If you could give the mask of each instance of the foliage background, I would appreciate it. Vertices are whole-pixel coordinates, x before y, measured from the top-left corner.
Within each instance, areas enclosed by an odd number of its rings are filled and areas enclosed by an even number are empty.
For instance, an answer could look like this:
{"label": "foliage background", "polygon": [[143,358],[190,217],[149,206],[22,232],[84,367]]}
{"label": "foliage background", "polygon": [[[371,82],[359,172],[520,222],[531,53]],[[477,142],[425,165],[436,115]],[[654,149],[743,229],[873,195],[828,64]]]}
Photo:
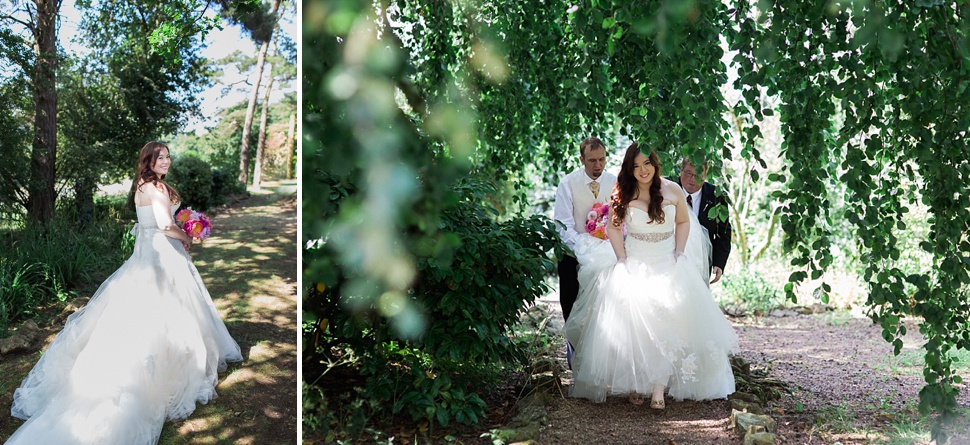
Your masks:
{"label": "foliage background", "polygon": [[[925,387],[920,395],[920,411],[940,413],[933,436],[942,438],[961,377],[952,372],[952,351],[969,348],[967,294],[970,277],[970,197],[965,186],[970,172],[967,149],[970,6],[963,2],[929,1],[603,1],[549,2],[313,2],[304,9],[304,221],[307,294],[334,304],[360,298],[373,304],[389,292],[411,295],[428,279],[419,272],[420,245],[407,242],[412,236],[449,236],[441,222],[458,177],[488,178],[495,190],[484,198],[496,209],[495,222],[518,220],[533,213],[529,200],[535,190],[553,187],[563,172],[575,166],[576,142],[593,133],[614,144],[629,137],[658,152],[668,173],[681,156],[712,161],[710,176],[728,194],[733,206],[715,212],[736,226],[734,262],[748,266],[779,258],[790,264],[780,280],[738,282],[730,286],[742,294],[783,292],[789,300],[813,298],[828,302],[834,282],[861,289],[868,315],[883,326],[885,339],[900,348],[903,318],[917,318],[925,338]],[[415,337],[406,322],[420,312],[417,305],[405,304],[400,312],[387,312],[374,305],[356,316],[386,321],[394,333],[362,328],[364,333],[395,342]],[[345,343],[343,352],[317,348],[304,351],[307,364],[325,363],[355,348]],[[307,304],[305,340],[324,332],[320,308]],[[418,330],[421,339],[439,334]],[[523,283],[534,274],[516,275]]]}
{"label": "foliage background", "polygon": [[[193,201],[184,203],[199,209],[224,204],[231,195],[245,193],[247,187],[197,156],[192,158],[194,145],[181,142],[190,137],[177,135],[200,113],[200,91],[223,82],[222,61],[210,61],[201,55],[213,27],[247,23],[248,31],[262,34],[267,20],[267,6],[257,0],[238,2],[161,2],[146,0],[130,2],[76,2],[77,29],[71,49],[58,46],[56,57],[57,135],[54,217],[46,223],[30,217],[28,187],[37,167],[32,162],[35,104],[32,96],[37,85],[33,72],[39,58],[33,53],[33,37],[29,27],[33,2],[8,2],[0,8],[0,122],[4,129],[0,141],[0,239],[0,335],[26,318],[39,317],[40,322],[70,299],[90,292],[128,257],[131,238],[125,235],[134,221],[134,213],[125,207],[125,197],[99,195],[99,187],[127,192],[139,148],[148,140],[167,140],[176,157],[171,182]],[[268,171],[271,177],[284,178],[286,165],[296,163],[285,149],[288,123],[296,111],[295,96],[275,103],[270,116]],[[281,38],[274,62],[279,78],[294,77],[296,50],[292,40]],[[207,138],[213,145],[220,136],[225,147],[236,147],[235,162],[227,164],[238,171],[239,136],[221,129],[234,123],[223,116]]]}

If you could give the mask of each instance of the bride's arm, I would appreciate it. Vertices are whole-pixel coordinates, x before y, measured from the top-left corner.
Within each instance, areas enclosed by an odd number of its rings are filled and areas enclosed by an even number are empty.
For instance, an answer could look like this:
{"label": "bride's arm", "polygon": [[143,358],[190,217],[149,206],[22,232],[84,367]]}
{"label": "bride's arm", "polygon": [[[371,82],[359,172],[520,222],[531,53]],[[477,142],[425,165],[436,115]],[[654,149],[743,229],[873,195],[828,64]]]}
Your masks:
{"label": "bride's arm", "polygon": [[690,231],[690,221],[688,212],[690,211],[686,203],[686,199],[680,186],[672,186],[667,188],[676,202],[675,225],[675,259],[683,255],[685,250]]}
{"label": "bride's arm", "polygon": [[171,216],[170,209],[171,204],[167,195],[150,184],[146,184],[142,189],[149,199],[151,204],[153,214],[160,229],[166,236],[180,240],[184,244],[191,244],[192,240],[174,221]]}
{"label": "bride's arm", "polygon": [[622,226],[618,227],[614,226],[613,222],[613,209],[611,205],[609,209],[607,219],[607,236],[612,246],[618,262],[624,261],[626,258],[625,248],[623,242]]}

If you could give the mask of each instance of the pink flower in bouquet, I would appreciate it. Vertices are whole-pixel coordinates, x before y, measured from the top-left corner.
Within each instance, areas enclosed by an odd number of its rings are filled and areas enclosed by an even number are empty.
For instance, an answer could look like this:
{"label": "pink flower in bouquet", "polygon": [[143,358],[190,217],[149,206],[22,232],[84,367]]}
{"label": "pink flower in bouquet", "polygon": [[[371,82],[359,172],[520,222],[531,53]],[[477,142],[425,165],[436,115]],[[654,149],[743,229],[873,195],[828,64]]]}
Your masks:
{"label": "pink flower in bouquet", "polygon": [[182,228],[189,236],[203,241],[211,235],[211,223],[209,219],[205,214],[186,208],[176,214],[176,221],[180,224]]}
{"label": "pink flower in bouquet", "polygon": [[606,228],[608,212],[609,207],[606,204],[597,202],[593,206],[587,216],[587,220],[585,226],[586,232],[593,236],[604,240],[608,239]]}

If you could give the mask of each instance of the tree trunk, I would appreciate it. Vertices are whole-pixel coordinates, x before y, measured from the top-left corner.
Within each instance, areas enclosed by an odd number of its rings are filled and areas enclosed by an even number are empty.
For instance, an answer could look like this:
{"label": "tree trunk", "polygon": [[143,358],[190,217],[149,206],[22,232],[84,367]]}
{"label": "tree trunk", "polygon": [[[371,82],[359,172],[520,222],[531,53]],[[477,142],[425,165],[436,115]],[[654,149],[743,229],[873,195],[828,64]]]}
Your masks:
{"label": "tree trunk", "polygon": [[286,145],[287,152],[286,161],[286,179],[294,179],[293,168],[295,152],[295,139],[294,139],[296,128],[296,114],[291,112],[289,127],[287,134]]}
{"label": "tree trunk", "polygon": [[[269,102],[274,81],[275,80],[272,72],[273,68],[272,62],[269,67],[269,80],[266,86],[261,107],[261,117],[258,135],[257,149],[254,163],[253,186],[254,190],[260,190],[261,172],[261,167],[266,138],[266,134],[268,121],[268,116]],[[274,45],[274,57],[277,51]],[[274,28],[274,41],[276,34]]]}
{"label": "tree trunk", "polygon": [[266,134],[266,130],[268,118],[269,99],[273,82],[273,78],[271,77],[265,91],[264,98],[262,105],[260,125],[258,137],[257,149],[254,162],[253,186],[255,190],[260,190],[261,172],[261,166],[263,154],[265,146]]}
{"label": "tree trunk", "polygon": [[93,200],[95,191],[97,188],[96,180],[88,178],[80,178],[74,183],[75,201],[75,208],[77,215],[77,223],[79,227],[84,227],[90,223],[94,218],[94,205]]}
{"label": "tree trunk", "polygon": [[57,64],[56,42],[57,19],[60,0],[36,0],[36,17],[34,17],[34,49],[36,57],[33,79],[33,89],[35,110],[34,123],[34,135],[32,145],[30,182],[28,188],[28,219],[45,225],[53,218],[55,196],[55,167],[57,143],[56,138],[56,117],[57,101],[55,77]]}
{"label": "tree trunk", "polygon": [[[240,150],[240,171],[238,180],[244,184],[248,184],[249,158],[249,140],[251,136],[251,128],[254,116],[256,102],[263,73],[266,58],[271,38],[266,41],[262,42],[256,65],[256,78],[252,93],[250,97],[244,122],[242,138]],[[282,0],[275,0],[272,12],[275,14],[278,10]]]}

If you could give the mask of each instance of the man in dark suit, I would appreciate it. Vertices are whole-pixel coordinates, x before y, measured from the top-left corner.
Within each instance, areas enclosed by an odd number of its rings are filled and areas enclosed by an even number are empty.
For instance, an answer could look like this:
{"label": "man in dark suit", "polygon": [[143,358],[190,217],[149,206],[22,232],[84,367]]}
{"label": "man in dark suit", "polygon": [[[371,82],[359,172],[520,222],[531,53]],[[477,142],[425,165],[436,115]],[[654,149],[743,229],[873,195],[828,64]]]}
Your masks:
{"label": "man in dark suit", "polygon": [[717,282],[721,277],[731,249],[731,227],[728,221],[719,221],[709,217],[709,210],[718,205],[723,205],[727,210],[727,202],[724,196],[716,193],[714,185],[706,182],[706,164],[699,175],[689,159],[682,160],[680,177],[676,179],[670,178],[681,185],[687,197],[688,207],[697,215],[699,223],[707,229],[712,246],[711,268],[713,277],[711,283]]}

